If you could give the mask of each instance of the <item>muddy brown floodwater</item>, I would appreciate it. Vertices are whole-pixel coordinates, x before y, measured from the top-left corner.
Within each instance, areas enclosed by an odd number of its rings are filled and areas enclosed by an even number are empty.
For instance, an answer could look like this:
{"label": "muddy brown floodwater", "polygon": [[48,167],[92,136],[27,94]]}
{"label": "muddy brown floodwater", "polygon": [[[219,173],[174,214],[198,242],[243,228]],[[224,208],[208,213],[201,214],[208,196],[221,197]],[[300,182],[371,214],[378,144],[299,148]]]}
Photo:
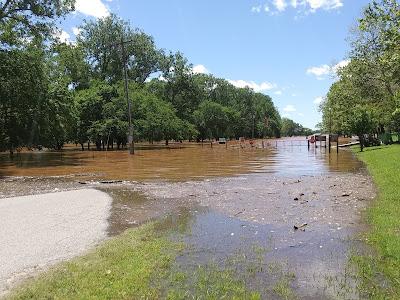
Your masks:
{"label": "muddy brown floodwater", "polygon": [[227,148],[223,145],[215,145],[211,148],[209,144],[200,145],[194,144],[185,144],[172,146],[168,148],[159,146],[139,148],[134,156],[130,156],[126,151],[93,152],[83,151],[41,152],[27,152],[18,154],[11,160],[6,153],[0,154],[0,176],[78,176],[84,179],[109,179],[133,181],[158,180],[181,181],[214,177],[231,176],[248,173],[298,174],[298,172],[312,174],[327,172],[350,171],[358,168],[359,164],[348,151],[342,152],[337,156],[334,150],[330,156],[326,157],[326,148],[308,151],[304,141],[302,146],[281,145],[278,149],[271,147],[264,149],[247,147],[243,149],[237,146]]}
{"label": "muddy brown floodwater", "polygon": [[[217,146],[185,144],[169,148],[161,147],[142,147],[133,158],[124,152],[81,152],[75,151],[32,153],[23,153],[10,160],[7,155],[0,155],[0,197],[82,188],[96,188],[106,192],[114,199],[108,220],[108,234],[112,236],[149,220],[175,216],[176,222],[183,222],[189,231],[184,241],[189,245],[187,253],[179,257],[177,264],[186,269],[213,261],[222,266],[238,252],[249,253],[255,244],[266,250],[258,264],[280,265],[295,275],[289,286],[300,299],[361,299],[356,287],[357,281],[348,263],[351,250],[364,248],[357,235],[364,229],[360,216],[376,193],[373,184],[362,164],[349,151],[343,150],[329,152],[324,148],[308,150],[304,141],[300,146],[289,143],[266,149]],[[245,281],[248,287],[260,291],[264,298],[275,298],[266,287],[274,285],[274,276],[265,272],[260,272]],[[294,226],[305,225],[296,231]],[[115,182],[111,184],[101,184],[101,182]],[[238,268],[238,277],[241,272],[243,268]]]}

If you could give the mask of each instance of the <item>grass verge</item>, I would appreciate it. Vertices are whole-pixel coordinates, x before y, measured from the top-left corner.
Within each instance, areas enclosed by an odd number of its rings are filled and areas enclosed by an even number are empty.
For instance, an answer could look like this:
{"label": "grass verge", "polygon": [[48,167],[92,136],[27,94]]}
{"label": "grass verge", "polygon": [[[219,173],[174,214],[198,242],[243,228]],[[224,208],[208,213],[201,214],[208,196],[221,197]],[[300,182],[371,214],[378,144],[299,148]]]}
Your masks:
{"label": "grass verge", "polygon": [[[175,266],[176,257],[185,250],[185,246],[177,236],[185,234],[184,225],[189,220],[177,221],[172,218],[163,221],[150,223],[128,231],[119,236],[107,241],[86,255],[61,264],[55,267],[34,279],[30,280],[13,290],[6,298],[13,299],[189,299],[260,299],[259,293],[248,290],[244,281],[237,279],[235,274],[229,270],[220,269],[216,266],[198,266],[194,273]],[[174,238],[170,238],[173,232]]]}
{"label": "grass verge", "polygon": [[370,229],[366,234],[366,238],[369,244],[372,245],[376,253],[370,254],[353,255],[352,260],[358,267],[360,279],[360,290],[366,297],[374,299],[400,299],[400,185],[400,145],[367,148],[364,152],[357,152],[359,148],[352,148],[360,160],[366,163],[367,167],[375,182],[378,188],[378,197],[368,210],[367,215],[367,220],[370,225]]}
{"label": "grass verge", "polygon": [[156,231],[154,222],[136,229],[127,231],[121,235],[106,242],[92,252],[84,256],[62,264],[56,267],[24,285],[9,295],[9,299],[131,299],[135,298],[156,299],[160,296],[160,288],[153,284],[153,276],[161,277],[166,276],[172,261],[182,246],[178,243],[171,242]]}

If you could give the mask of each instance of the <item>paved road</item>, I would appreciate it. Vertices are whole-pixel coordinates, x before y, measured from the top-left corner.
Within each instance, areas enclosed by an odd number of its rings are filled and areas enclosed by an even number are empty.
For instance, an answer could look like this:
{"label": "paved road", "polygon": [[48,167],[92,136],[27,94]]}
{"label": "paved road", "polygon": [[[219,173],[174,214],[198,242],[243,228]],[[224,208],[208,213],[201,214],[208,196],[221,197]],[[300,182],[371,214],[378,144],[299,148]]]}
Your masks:
{"label": "paved road", "polygon": [[92,189],[82,189],[73,191],[0,199],[0,295],[10,288],[17,281],[60,261],[80,254],[106,237],[107,221],[111,205],[111,198],[105,193]]}

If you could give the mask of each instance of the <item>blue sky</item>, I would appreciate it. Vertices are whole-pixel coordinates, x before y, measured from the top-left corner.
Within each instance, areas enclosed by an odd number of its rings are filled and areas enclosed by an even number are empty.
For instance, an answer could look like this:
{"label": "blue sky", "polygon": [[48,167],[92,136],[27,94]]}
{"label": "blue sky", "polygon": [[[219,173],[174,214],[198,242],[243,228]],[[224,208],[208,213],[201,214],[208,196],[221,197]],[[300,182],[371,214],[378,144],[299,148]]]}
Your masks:
{"label": "blue sky", "polygon": [[362,10],[370,1],[364,0],[260,0],[256,1],[208,0],[195,1],[179,0],[154,0],[150,1],[128,0],[77,0],[77,11],[62,22],[62,38],[74,40],[77,26],[85,19],[101,17],[113,12],[154,37],[158,47],[174,51],[181,51],[195,67],[196,72],[209,72],[218,77],[227,79],[237,86],[249,86],[260,92],[270,95],[282,114],[310,128],[314,128],[321,118],[316,105],[327,92],[334,79],[334,71],[338,66],[345,65],[349,49],[348,37],[350,28],[356,24],[357,18],[361,16]]}

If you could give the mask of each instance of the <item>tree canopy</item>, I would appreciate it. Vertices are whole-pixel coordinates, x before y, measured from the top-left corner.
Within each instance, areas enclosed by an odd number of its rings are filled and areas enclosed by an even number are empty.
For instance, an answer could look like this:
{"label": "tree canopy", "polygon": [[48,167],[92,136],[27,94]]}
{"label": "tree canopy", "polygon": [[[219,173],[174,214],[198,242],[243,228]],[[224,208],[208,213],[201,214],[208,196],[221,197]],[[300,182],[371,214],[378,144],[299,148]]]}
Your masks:
{"label": "tree canopy", "polygon": [[80,143],[83,151],[93,143],[98,150],[116,145],[119,149],[127,144],[128,108],[124,94],[123,67],[126,63],[129,82],[128,89],[134,123],[134,139],[150,141],[189,140],[225,137],[229,138],[248,137],[279,137],[281,133],[281,117],[270,97],[247,88],[237,88],[224,79],[205,74],[194,74],[192,65],[181,52],[174,53],[159,49],[151,36],[114,15],[90,21],[83,21],[76,42],[66,43],[51,37],[57,29],[52,27],[56,18],[61,17],[74,9],[74,1],[0,1],[0,33],[1,37],[0,54],[0,128],[1,150],[12,149],[22,146],[31,147],[42,146],[60,150],[66,142]]}
{"label": "tree canopy", "polygon": [[331,87],[325,100],[320,106],[323,113],[323,121],[322,126],[325,130],[338,133],[359,135],[363,145],[363,135],[374,134],[380,135],[400,130],[397,126],[397,112],[400,106],[400,5],[396,0],[381,0],[372,2],[365,10],[351,36],[351,49],[348,65],[339,70],[338,79]]}

